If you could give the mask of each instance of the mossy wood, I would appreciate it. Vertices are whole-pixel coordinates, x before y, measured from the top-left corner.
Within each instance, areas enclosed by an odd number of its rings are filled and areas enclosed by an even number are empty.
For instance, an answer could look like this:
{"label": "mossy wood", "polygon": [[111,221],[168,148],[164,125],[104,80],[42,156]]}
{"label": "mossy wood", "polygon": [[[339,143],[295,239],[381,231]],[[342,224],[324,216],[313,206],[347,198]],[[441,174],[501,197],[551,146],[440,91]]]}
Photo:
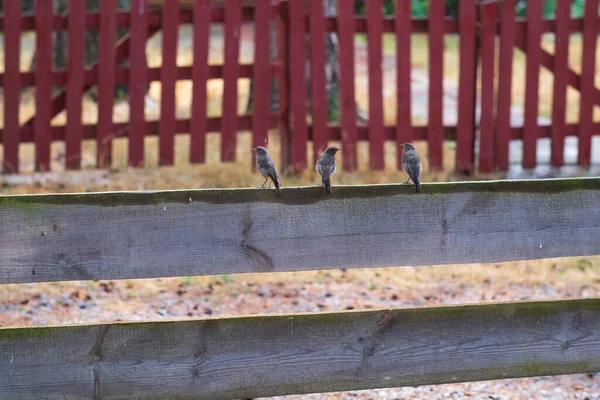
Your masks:
{"label": "mossy wood", "polygon": [[284,188],[280,199],[272,189],[227,189],[151,192],[129,192],[15,196],[0,196],[0,283],[164,277],[251,272],[264,272],[324,269],[491,262],[600,254],[600,178],[580,179],[423,184],[423,194],[415,194],[412,185],[333,186],[332,196],[324,197],[322,187]]}
{"label": "mossy wood", "polygon": [[293,394],[432,384],[559,374],[588,373],[600,371],[600,299],[488,304],[320,314],[296,314],[166,322],[118,323],[105,325],[23,328],[0,328],[0,398],[13,400],[41,398],[68,399],[234,399]]}

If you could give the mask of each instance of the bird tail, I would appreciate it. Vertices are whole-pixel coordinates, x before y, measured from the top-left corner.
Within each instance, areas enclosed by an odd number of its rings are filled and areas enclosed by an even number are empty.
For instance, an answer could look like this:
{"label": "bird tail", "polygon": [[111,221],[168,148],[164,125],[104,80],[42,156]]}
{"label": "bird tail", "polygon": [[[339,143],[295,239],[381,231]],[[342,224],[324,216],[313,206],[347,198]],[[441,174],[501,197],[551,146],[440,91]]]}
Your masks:
{"label": "bird tail", "polygon": [[331,187],[330,178],[328,178],[322,183],[324,183],[325,191],[325,195],[330,195],[331,193]]}
{"label": "bird tail", "polygon": [[274,185],[276,190],[277,196],[281,197],[280,187],[280,183],[278,181],[274,180]]}
{"label": "bird tail", "polygon": [[420,180],[418,179],[414,181],[415,185],[415,192],[417,193],[421,193],[421,187]]}

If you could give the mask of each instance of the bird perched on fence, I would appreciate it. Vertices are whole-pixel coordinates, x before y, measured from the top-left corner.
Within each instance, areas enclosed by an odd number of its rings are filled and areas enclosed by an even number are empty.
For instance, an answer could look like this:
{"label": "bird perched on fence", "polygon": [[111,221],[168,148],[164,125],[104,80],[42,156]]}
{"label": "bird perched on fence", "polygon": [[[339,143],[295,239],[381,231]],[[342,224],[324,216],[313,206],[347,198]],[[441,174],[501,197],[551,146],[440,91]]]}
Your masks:
{"label": "bird perched on fence", "polygon": [[334,146],[330,146],[322,153],[317,161],[316,166],[316,170],[320,175],[322,179],[322,182],[325,188],[325,195],[331,195],[331,177],[336,171],[336,160],[335,155],[340,149]]}
{"label": "bird perched on fence", "polygon": [[420,157],[417,153],[414,146],[410,143],[406,143],[401,145],[403,148],[402,164],[403,168],[409,176],[409,180],[407,180],[407,184],[411,179],[415,186],[415,190],[417,193],[421,193],[420,177],[422,166],[421,167]]}
{"label": "bird perched on fence", "polygon": [[[277,170],[273,161],[269,154],[268,155],[267,149],[261,146],[258,146],[252,149],[256,154],[256,162],[257,168],[260,173],[265,179],[265,181],[261,187],[264,188],[265,185],[269,180],[273,182],[278,196],[282,195],[280,194],[280,182]],[[269,185],[270,188],[270,182]]]}

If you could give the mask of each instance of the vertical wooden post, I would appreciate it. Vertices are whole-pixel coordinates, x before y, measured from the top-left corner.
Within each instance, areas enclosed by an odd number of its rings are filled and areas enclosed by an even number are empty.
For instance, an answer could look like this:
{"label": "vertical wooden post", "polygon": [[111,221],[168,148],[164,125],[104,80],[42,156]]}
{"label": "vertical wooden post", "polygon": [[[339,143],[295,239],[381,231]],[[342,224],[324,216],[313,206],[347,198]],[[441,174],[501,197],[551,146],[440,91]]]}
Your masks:
{"label": "vertical wooden post", "polygon": [[288,66],[289,52],[288,42],[289,34],[289,2],[278,0],[279,10],[277,17],[277,45],[278,61],[281,67],[277,79],[279,95],[279,127],[281,146],[281,171],[285,172],[289,170],[291,159],[290,124],[289,117],[290,110],[289,106],[290,104],[289,91],[290,79]]}
{"label": "vertical wooden post", "polygon": [[191,139],[190,160],[193,163],[203,163],[205,160],[206,144],[207,114],[207,90],[206,86],[209,72],[208,63],[210,33],[211,15],[210,0],[195,0],[194,11],[193,43],[194,49],[192,70],[193,92],[191,111],[190,130]]}
{"label": "vertical wooden post", "polygon": [[254,39],[255,43],[255,49],[253,79],[253,84],[254,98],[252,119],[253,131],[253,147],[258,146],[266,146],[268,139],[268,132],[270,123],[269,100],[271,75],[270,72],[270,47],[271,15],[272,11],[270,0],[256,0],[254,17],[255,35]]}
{"label": "vertical wooden post", "polygon": [[72,1],[69,4],[68,14],[69,18],[68,41],[68,68],[67,101],[66,107],[67,111],[66,144],[66,159],[65,163],[67,169],[80,169],[81,161],[82,117],[82,103],[84,84],[85,33],[85,15],[86,11],[85,2]]}
{"label": "vertical wooden post", "polygon": [[145,100],[147,79],[146,43],[148,28],[148,17],[147,0],[132,0],[131,5],[131,31],[129,86],[129,94],[130,114],[128,138],[129,142],[128,153],[128,162],[130,166],[135,167],[143,166],[144,158],[145,116]]}
{"label": "vertical wooden post", "polygon": [[429,94],[428,103],[428,149],[429,167],[433,170],[439,170],[443,168],[443,143],[444,139],[443,118],[443,64],[444,42],[444,26],[445,4],[443,1],[429,1],[428,21],[429,25]]}
{"label": "vertical wooden post", "polygon": [[291,142],[291,166],[293,171],[298,171],[306,168],[307,164],[306,154],[308,135],[306,117],[306,82],[305,73],[306,47],[305,28],[306,26],[305,1],[289,1],[289,52],[288,67],[291,78],[289,88],[290,92]]}
{"label": "vertical wooden post", "polygon": [[100,168],[110,167],[112,158],[113,114],[113,110],[115,86],[115,77],[116,59],[115,48],[116,26],[116,9],[117,5],[116,0],[103,0],[100,4],[100,28],[99,49],[98,104],[97,145],[97,166]]}
{"label": "vertical wooden post", "polygon": [[594,127],[593,114],[595,91],[594,79],[595,75],[595,63],[596,47],[598,32],[598,0],[586,0],[583,21],[583,43],[581,73],[580,105],[579,128],[579,136],[578,163],[580,166],[589,167],[591,163],[591,146]]}
{"label": "vertical wooden post", "polygon": [[238,116],[237,113],[237,101],[238,97],[237,84],[239,76],[239,54],[241,23],[241,17],[242,5],[241,0],[228,0],[225,4],[225,24],[224,28],[225,56],[223,68],[223,76],[224,86],[223,93],[221,135],[221,162],[234,161],[236,153]]}
{"label": "vertical wooden post", "polygon": [[179,25],[179,0],[172,0],[164,2],[162,13],[162,55],[161,78],[161,108],[159,126],[159,165],[174,165],[174,155],[176,123],[176,94],[175,90],[177,75],[177,49]]}
{"label": "vertical wooden post", "polygon": [[369,155],[371,168],[377,170],[382,170],[384,167],[384,143],[383,120],[383,99],[382,54],[382,34],[383,36],[382,23],[383,17],[381,0],[370,0],[366,2],[367,17],[368,52],[369,114]]}
{"label": "vertical wooden post", "polygon": [[327,146],[328,139],[327,124],[327,110],[328,106],[327,102],[325,68],[325,25],[323,0],[310,0],[310,29],[311,53],[310,57],[311,65],[311,86],[312,98],[311,105],[313,152],[315,162]]}
{"label": "vertical wooden post", "polygon": [[36,105],[36,115],[34,125],[34,129],[36,161],[36,170],[44,172],[50,170],[51,119],[52,119],[51,108],[52,74],[52,32],[53,4],[52,0],[36,0],[35,9],[36,31],[36,63],[35,67],[36,89],[35,103]]}
{"label": "vertical wooden post", "polygon": [[19,146],[20,138],[19,115],[20,93],[21,85],[19,64],[20,58],[20,38],[21,34],[20,23],[21,19],[20,2],[13,1],[9,1],[4,4],[5,71],[3,79],[4,99],[4,126],[2,142],[4,149],[3,173],[17,173],[19,170]]}
{"label": "vertical wooden post", "polygon": [[473,168],[475,139],[475,113],[477,70],[476,27],[477,9],[474,0],[461,0],[459,4],[459,23],[460,51],[458,107],[456,163],[456,170],[460,172],[471,172]]}
{"label": "vertical wooden post", "polygon": [[512,82],[513,56],[515,41],[515,0],[504,0],[501,4],[500,37],[498,98],[497,115],[497,126],[495,138],[495,146],[496,150],[495,163],[496,167],[502,171],[508,170],[509,162],[509,148],[511,124],[511,94]]}
{"label": "vertical wooden post", "polygon": [[489,3],[480,5],[481,37],[481,79],[482,83],[481,92],[481,114],[480,129],[479,152],[479,172],[488,173],[492,171],[494,164],[494,96],[495,40],[497,24],[497,2],[491,2]]}
{"label": "vertical wooden post", "polygon": [[539,77],[541,57],[541,43],[542,25],[543,3],[540,1],[531,1],[527,3],[527,43],[526,76],[525,113],[524,119],[523,164],[523,168],[534,168],[536,165],[537,153],[538,123]]}
{"label": "vertical wooden post", "polygon": [[571,0],[558,0],[555,18],[556,22],[555,42],[554,75],[552,122],[551,161],[551,165],[555,167],[563,166],[564,161],[564,144],[566,123],[565,116],[567,85],[569,42],[570,31],[569,26],[571,10]]}
{"label": "vertical wooden post", "polygon": [[412,132],[411,107],[411,32],[412,28],[411,19],[411,0],[396,0],[396,7],[395,23],[396,45],[397,81],[397,100],[396,123],[397,159],[397,168],[402,170],[402,159],[403,149],[400,145],[404,143],[412,141],[413,136]]}
{"label": "vertical wooden post", "polygon": [[338,28],[339,47],[340,89],[341,128],[342,144],[342,161],[344,170],[349,171],[354,171],[357,167],[357,151],[356,147],[357,137],[355,96],[354,49],[354,4],[353,0],[338,0],[338,16],[337,20]]}

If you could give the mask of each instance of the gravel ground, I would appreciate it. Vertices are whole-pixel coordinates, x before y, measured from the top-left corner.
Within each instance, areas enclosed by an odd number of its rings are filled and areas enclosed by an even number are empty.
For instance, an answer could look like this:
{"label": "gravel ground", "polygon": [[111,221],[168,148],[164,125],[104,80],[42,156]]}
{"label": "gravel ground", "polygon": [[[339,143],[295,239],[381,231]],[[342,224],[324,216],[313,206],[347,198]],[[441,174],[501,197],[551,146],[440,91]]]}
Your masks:
{"label": "gravel ground", "polygon": [[[259,313],[314,312],[441,304],[473,303],[485,301],[525,300],[600,296],[600,258],[576,258],[500,264],[353,270],[341,270],[289,273],[225,275],[219,276],[147,280],[75,282],[11,285],[0,286],[0,326],[35,325],[191,318]],[[462,398],[485,399],[600,399],[600,375],[573,375],[428,386],[281,397],[291,399],[447,399]]]}

